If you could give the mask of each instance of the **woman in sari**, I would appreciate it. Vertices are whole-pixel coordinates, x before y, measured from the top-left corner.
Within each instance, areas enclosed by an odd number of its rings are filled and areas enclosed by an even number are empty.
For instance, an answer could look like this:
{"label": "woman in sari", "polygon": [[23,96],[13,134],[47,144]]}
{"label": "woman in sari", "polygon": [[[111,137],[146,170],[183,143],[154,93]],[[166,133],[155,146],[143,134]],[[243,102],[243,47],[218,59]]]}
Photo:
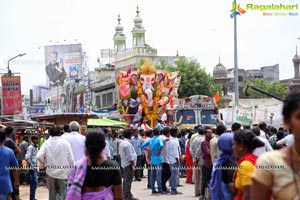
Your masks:
{"label": "woman in sari", "polygon": [[192,176],[193,178],[193,171],[192,166],[193,168],[193,162],[191,154],[189,148],[190,150],[190,144],[191,146],[190,142],[192,135],[195,134],[194,132],[190,131],[188,137],[188,138],[185,145],[185,151],[186,155],[185,153],[186,158],[185,156],[186,164],[186,173],[187,175],[186,179],[186,183],[193,183]]}
{"label": "woman in sari", "polygon": [[234,170],[236,167],[232,145],[233,139],[233,133],[223,133],[218,139],[218,148],[220,149],[221,153],[214,164],[213,168],[212,177],[210,184],[211,198],[213,200],[233,200],[234,188],[233,180]]}
{"label": "woman in sari", "polygon": [[282,114],[285,125],[290,131],[294,136],[295,140],[294,144],[288,147],[285,147],[279,150],[268,152],[259,157],[256,164],[256,168],[252,176],[253,184],[251,188],[251,199],[255,200],[262,199],[268,199],[272,198],[275,200],[293,200],[300,199],[300,93],[298,92],[287,96],[284,102]]}
{"label": "woman in sari", "polygon": [[116,200],[123,199],[123,195],[121,183],[120,167],[119,164],[114,161],[110,160],[106,160],[101,154],[106,144],[105,140],[105,136],[102,130],[93,130],[87,133],[85,145],[86,145],[86,153],[87,157],[85,157],[77,162],[75,168],[71,172],[69,176],[68,182],[67,195],[66,200],[100,200]]}
{"label": "woman in sari", "polygon": [[263,142],[259,140],[251,130],[239,130],[234,133],[233,146],[233,150],[236,157],[238,158],[237,169],[235,172],[234,177],[235,195],[234,200],[246,200],[250,199],[250,187],[252,184],[251,175],[254,170],[256,161],[258,157],[252,153],[256,148],[264,146]]}

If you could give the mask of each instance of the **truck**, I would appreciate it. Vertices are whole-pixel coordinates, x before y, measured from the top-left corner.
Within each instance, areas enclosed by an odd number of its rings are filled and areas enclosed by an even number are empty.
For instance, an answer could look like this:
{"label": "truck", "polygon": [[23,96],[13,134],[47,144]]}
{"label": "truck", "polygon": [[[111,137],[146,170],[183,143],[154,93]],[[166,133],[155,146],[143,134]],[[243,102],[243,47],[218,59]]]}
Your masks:
{"label": "truck", "polygon": [[198,125],[207,126],[212,128],[216,128],[217,124],[220,120],[219,108],[215,102],[213,97],[202,95],[194,95],[186,98],[179,99],[177,104],[172,108],[167,108],[167,115],[168,123],[181,129],[191,129]]}

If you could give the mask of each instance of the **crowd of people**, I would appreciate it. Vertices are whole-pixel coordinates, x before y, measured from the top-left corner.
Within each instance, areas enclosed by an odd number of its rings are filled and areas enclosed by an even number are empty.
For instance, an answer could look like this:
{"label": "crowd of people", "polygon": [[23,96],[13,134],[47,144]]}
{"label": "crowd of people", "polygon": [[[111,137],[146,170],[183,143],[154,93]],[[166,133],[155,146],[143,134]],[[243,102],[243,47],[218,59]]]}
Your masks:
{"label": "crowd of people", "polygon": [[14,140],[14,131],[12,127],[7,127],[0,132],[0,200],[19,199],[19,166],[26,167],[30,178],[30,200],[34,200],[37,188],[39,170],[45,169],[47,176],[47,186],[49,193],[49,199],[65,199],[69,200],[78,199],[103,199],[107,200],[116,199],[135,200],[134,191],[131,187],[133,181],[140,181],[147,176],[147,187],[152,195],[161,194],[181,195],[180,188],[180,178],[189,184],[194,184],[194,195],[202,199],[222,200],[257,199],[300,199],[300,138],[300,94],[291,94],[284,100],[283,113],[285,127],[275,128],[263,122],[249,126],[243,126],[238,123],[232,124],[231,129],[220,123],[216,128],[210,127],[197,126],[192,129],[179,129],[175,127],[167,127],[163,121],[158,120],[155,128],[151,129],[145,120],[141,124],[135,123],[124,129],[115,130],[111,128],[95,129],[91,130],[84,135],[80,134],[80,124],[74,121],[64,127],[64,132],[57,125],[49,129],[49,138],[39,147],[39,138],[36,134],[29,137],[25,135],[22,142],[18,146]]}

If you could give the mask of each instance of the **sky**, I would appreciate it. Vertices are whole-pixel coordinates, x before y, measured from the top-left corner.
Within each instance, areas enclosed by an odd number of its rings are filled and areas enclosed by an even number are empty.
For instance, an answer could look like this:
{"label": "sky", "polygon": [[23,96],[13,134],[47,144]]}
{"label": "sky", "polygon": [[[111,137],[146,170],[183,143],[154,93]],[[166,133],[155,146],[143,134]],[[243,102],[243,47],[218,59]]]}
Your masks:
{"label": "sky", "polygon": [[[83,49],[87,53],[90,71],[98,65],[97,59],[100,55],[100,49],[113,48],[113,37],[117,23],[117,15],[121,15],[121,23],[124,27],[124,32],[127,38],[127,47],[131,48],[132,40],[131,31],[133,27],[133,21],[136,14],[136,8],[138,4],[146,33],[145,39],[147,44],[157,49],[160,56],[175,56],[177,49],[180,56],[194,57],[211,74],[220,57],[222,64],[229,69],[234,67],[233,19],[230,18],[232,0],[211,0],[207,1],[191,0],[113,0],[106,1],[91,0],[0,0],[0,73],[4,73],[7,66],[7,60],[20,53],[27,53],[25,56],[11,62],[11,71],[20,73],[22,81],[22,93],[28,94],[33,85],[46,85],[46,79],[44,56],[44,45],[82,43]],[[238,68],[254,69],[269,65],[280,64],[280,79],[292,78],[294,74],[292,59],[295,54],[296,45],[300,46],[300,21],[300,10],[292,12],[297,12],[299,16],[265,16],[259,11],[246,10],[245,14],[237,17],[238,61]],[[238,0],[238,4],[245,9],[247,4],[298,4],[300,9],[300,0]]]}

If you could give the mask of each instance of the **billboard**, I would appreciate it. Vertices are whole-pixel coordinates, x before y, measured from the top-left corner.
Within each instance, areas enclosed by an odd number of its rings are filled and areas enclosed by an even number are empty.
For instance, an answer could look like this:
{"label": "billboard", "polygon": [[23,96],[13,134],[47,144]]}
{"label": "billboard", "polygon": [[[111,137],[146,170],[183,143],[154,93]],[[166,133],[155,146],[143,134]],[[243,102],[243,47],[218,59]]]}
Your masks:
{"label": "billboard", "polygon": [[44,114],[45,112],[45,108],[43,107],[30,107],[28,110],[29,114]]}
{"label": "billboard", "polygon": [[74,79],[80,79],[80,74],[82,67],[82,62],[81,58],[82,52],[82,48],[81,44],[70,44],[68,45],[59,45],[45,46],[45,62],[46,64],[45,69],[46,73],[47,87],[63,86],[67,78]]}
{"label": "billboard", "polygon": [[79,79],[79,70],[78,66],[70,66],[69,69],[69,75],[70,79]]}
{"label": "billboard", "polygon": [[2,114],[5,115],[10,115],[22,113],[22,104],[21,85],[21,80],[20,76],[2,76],[1,80],[2,84]]}
{"label": "billboard", "polygon": [[44,86],[40,86],[36,85],[37,86],[33,86],[33,102],[36,103],[44,103],[45,101],[45,94],[48,89],[48,88]]}

